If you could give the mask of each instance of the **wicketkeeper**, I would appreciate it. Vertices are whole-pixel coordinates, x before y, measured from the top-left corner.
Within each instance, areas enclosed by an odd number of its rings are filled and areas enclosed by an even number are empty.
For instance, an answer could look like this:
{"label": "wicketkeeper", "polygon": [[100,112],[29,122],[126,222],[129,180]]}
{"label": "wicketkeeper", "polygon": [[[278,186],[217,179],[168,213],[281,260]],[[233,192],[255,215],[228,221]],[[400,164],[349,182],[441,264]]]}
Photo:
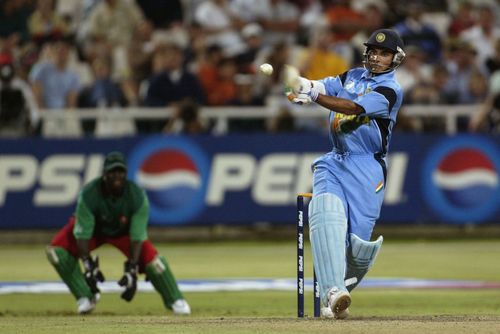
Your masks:
{"label": "wicketkeeper", "polygon": [[[99,267],[98,258],[91,256],[91,251],[107,243],[119,249],[127,258],[124,264],[124,274],[118,282],[124,289],[120,297],[127,301],[131,301],[136,293],[138,273],[145,273],[147,278],[162,297],[164,305],[176,314],[187,315],[191,313],[190,307],[183,296],[165,258],[159,254],[147,236],[147,227],[149,215],[149,202],[144,190],[126,178],[127,166],[123,155],[118,152],[111,152],[106,156],[102,176],[93,180],[84,186],[78,197],[76,212],[56,235],[47,249],[48,258],[77,301],[77,312],[82,315],[92,311],[100,297],[99,282],[104,282],[105,278]],[[79,258],[83,265],[83,274],[79,262]]]}
{"label": "wicketkeeper", "polygon": [[365,43],[364,68],[355,68],[335,77],[328,77],[318,81],[312,81],[299,76],[297,71],[289,67],[286,73],[285,83],[289,86],[288,97],[291,102],[298,104],[316,103],[330,110],[330,138],[333,146],[332,151],[317,159],[313,164],[313,197],[309,205],[309,223],[313,257],[323,305],[322,315],[327,317],[344,318],[348,316],[348,308],[351,303],[350,291],[358,284],[373,264],[383,241],[382,237],[370,242],[374,225],[379,216],[384,196],[386,177],[386,158],[393,129],[403,98],[403,92],[395,77],[395,70],[405,57],[402,40],[394,30],[381,29],[374,32]]}

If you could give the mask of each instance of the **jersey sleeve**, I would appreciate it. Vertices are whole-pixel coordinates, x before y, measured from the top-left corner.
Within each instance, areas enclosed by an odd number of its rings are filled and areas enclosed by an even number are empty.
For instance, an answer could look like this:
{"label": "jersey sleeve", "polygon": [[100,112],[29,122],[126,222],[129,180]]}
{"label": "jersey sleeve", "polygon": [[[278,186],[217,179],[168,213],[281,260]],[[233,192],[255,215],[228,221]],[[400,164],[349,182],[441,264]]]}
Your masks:
{"label": "jersey sleeve", "polygon": [[397,97],[396,92],[392,88],[384,87],[377,87],[371,92],[367,94],[357,97],[353,102],[361,106],[365,111],[360,115],[366,115],[370,117],[388,118],[393,105],[395,104]]}
{"label": "jersey sleeve", "polygon": [[77,202],[76,215],[76,220],[74,228],[73,233],[76,239],[80,239],[87,240],[91,238],[94,232],[95,220],[94,214],[91,211],[85,202],[82,195],[80,195]]}
{"label": "jersey sleeve", "polygon": [[142,203],[138,209],[133,215],[131,219],[130,233],[130,237],[131,241],[143,241],[148,238],[147,233],[147,227],[149,216],[149,202],[146,194],[142,191],[143,197]]}
{"label": "jersey sleeve", "polygon": [[343,74],[338,76],[332,77],[327,77],[323,79],[318,81],[324,84],[326,91],[326,95],[333,96],[337,96],[337,95],[341,90],[343,88],[343,84],[347,75],[347,71]]}

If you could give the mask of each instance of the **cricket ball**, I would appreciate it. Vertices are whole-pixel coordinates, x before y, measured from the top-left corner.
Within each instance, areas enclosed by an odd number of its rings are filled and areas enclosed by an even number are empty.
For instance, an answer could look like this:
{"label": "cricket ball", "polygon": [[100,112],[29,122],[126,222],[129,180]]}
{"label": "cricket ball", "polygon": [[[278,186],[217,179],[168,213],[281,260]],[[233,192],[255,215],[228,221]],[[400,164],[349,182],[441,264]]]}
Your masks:
{"label": "cricket ball", "polygon": [[273,71],[273,69],[272,65],[268,63],[261,64],[259,68],[261,73],[268,76],[272,75]]}

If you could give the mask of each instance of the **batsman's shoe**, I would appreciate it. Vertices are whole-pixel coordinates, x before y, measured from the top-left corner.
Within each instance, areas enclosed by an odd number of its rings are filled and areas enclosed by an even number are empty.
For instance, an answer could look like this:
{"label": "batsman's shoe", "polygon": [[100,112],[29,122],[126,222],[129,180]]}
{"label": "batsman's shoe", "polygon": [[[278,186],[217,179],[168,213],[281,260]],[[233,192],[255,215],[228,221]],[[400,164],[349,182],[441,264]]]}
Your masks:
{"label": "batsman's shoe", "polygon": [[83,297],[77,300],[77,310],[78,314],[86,314],[90,313],[94,309],[96,304],[95,303],[94,301],[86,297]]}
{"label": "batsman's shoe", "polygon": [[332,287],[328,292],[328,305],[334,314],[335,318],[340,319],[341,313],[345,311],[349,307],[351,303],[351,298],[349,292],[340,290],[336,287]]}
{"label": "batsman's shoe", "polygon": [[182,299],[177,299],[172,305],[172,309],[174,314],[179,315],[190,315],[191,313],[191,309],[189,305],[186,300]]}
{"label": "batsman's shoe", "polygon": [[334,314],[331,309],[330,307],[321,307],[320,311],[321,317],[326,318],[334,318]]}
{"label": "batsman's shoe", "polygon": [[349,315],[349,310],[348,308],[338,313],[339,314],[334,314],[330,307],[322,307],[320,311],[321,315],[321,317],[325,318],[329,318],[334,319],[332,318],[343,320],[341,319],[346,319]]}
{"label": "batsman's shoe", "polygon": [[347,307],[346,309],[334,315],[335,319],[339,319],[341,320],[346,319],[349,315],[349,310]]}

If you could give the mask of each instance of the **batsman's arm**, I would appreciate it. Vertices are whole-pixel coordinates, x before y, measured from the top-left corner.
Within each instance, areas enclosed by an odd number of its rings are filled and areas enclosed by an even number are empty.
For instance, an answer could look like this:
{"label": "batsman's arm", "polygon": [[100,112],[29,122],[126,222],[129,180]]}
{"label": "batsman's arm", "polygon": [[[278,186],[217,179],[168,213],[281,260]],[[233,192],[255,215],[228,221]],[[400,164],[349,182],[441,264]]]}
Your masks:
{"label": "batsman's arm", "polygon": [[350,115],[357,115],[363,113],[364,111],[363,107],[350,100],[328,95],[318,94],[315,100],[313,96],[313,101],[326,108],[343,114]]}

